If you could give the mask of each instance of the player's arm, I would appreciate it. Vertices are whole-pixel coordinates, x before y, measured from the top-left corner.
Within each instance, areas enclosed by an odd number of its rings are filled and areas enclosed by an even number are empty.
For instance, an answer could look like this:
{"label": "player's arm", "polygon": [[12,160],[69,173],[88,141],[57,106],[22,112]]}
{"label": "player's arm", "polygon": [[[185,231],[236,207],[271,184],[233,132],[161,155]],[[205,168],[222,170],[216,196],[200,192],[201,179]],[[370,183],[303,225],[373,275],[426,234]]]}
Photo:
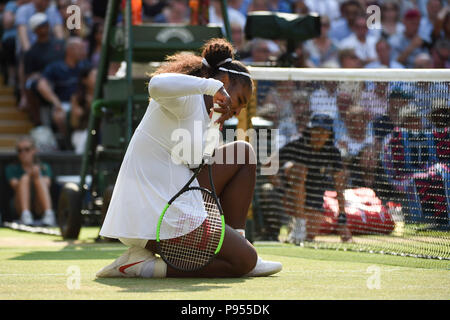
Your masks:
{"label": "player's arm", "polygon": [[201,95],[215,96],[218,91],[223,87],[223,83],[219,80],[202,78],[188,75],[172,73],[164,73],[153,76],[149,83],[149,87],[148,88],[150,97],[156,101],[165,109],[180,118],[186,118],[194,112],[194,109],[199,107],[198,103],[194,104],[189,103],[190,99],[190,96]]}
{"label": "player's arm", "polygon": [[165,99],[175,99],[187,96],[200,94],[214,96],[219,89],[223,87],[223,83],[220,80],[203,78],[188,75],[172,73],[164,73],[152,77],[149,83],[149,91],[150,97],[158,101],[164,102]]}

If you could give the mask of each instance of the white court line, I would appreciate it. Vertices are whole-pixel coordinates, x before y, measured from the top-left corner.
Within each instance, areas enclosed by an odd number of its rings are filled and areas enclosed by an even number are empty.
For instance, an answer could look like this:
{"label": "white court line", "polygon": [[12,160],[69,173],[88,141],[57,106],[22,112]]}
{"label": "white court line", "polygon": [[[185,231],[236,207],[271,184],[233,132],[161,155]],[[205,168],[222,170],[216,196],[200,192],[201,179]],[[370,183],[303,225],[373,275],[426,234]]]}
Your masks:
{"label": "white court line", "polygon": [[127,249],[127,247],[119,247],[101,248],[75,249],[77,248],[71,249],[64,249],[56,247],[50,247],[46,248],[42,247],[31,247],[27,248],[22,246],[20,247],[12,247],[2,248],[0,247],[2,252],[28,252],[33,253],[34,251],[39,252],[45,251],[46,252],[61,252],[59,253],[68,252],[78,252],[99,251],[119,251],[119,250],[123,251]]}
{"label": "white court line", "polygon": [[67,274],[65,273],[56,273],[54,274],[0,274],[0,277],[5,276],[23,276],[45,276],[67,276]]}

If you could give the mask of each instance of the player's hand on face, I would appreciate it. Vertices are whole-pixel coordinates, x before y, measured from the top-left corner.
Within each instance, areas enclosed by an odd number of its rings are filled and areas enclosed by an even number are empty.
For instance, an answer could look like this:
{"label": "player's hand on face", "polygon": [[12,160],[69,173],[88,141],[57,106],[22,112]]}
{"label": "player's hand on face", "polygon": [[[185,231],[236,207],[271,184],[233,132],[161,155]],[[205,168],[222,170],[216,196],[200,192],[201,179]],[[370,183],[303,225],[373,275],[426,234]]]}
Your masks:
{"label": "player's hand on face", "polygon": [[233,113],[231,109],[231,98],[225,88],[223,87],[217,91],[213,98],[213,103],[215,103],[219,105],[219,107],[213,108],[213,110],[218,112],[222,114],[222,115],[216,122],[220,123],[222,127],[224,121],[225,121],[229,119],[233,116]]}

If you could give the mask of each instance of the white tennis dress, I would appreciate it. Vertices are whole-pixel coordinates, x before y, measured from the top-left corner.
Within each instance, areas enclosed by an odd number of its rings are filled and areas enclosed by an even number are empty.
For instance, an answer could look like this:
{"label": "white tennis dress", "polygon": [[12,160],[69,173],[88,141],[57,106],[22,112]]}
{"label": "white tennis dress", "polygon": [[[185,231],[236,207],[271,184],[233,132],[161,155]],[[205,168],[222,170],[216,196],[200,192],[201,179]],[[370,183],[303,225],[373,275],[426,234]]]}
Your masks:
{"label": "white tennis dress", "polygon": [[[204,136],[209,120],[204,101],[203,95],[214,95],[223,85],[222,81],[172,73],[168,73],[154,76],[149,83],[149,92],[151,100],[144,116],[136,130],[130,142],[119,171],[109,207],[99,235],[112,238],[156,239],[156,229],[159,217],[168,201],[182,188],[192,175],[190,168],[200,163],[204,140]],[[180,232],[166,228],[160,234],[161,239],[172,238],[193,231],[199,225],[188,225]],[[185,202],[202,204],[195,193],[187,193]],[[195,215],[204,215],[200,209]],[[198,185],[198,181],[194,181],[192,185]],[[181,150],[180,145],[187,147]]]}

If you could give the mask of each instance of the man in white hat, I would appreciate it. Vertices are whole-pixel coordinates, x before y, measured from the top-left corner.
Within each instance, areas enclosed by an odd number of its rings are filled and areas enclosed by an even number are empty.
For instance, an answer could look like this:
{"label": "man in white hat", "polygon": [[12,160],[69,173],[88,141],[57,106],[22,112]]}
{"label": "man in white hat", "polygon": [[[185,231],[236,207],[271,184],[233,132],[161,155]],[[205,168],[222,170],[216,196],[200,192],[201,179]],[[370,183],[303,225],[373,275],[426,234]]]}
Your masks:
{"label": "man in white hat", "polygon": [[25,86],[26,102],[27,110],[34,124],[39,125],[41,124],[40,113],[40,105],[44,103],[44,101],[37,91],[37,84],[41,74],[47,65],[53,62],[64,59],[64,50],[65,44],[64,40],[51,37],[47,14],[39,12],[32,16],[29,22],[29,27],[37,37],[37,40],[25,54],[24,61]]}
{"label": "man in white hat", "polygon": [[[18,33],[18,44],[19,48],[18,52],[26,52],[37,39],[36,35],[33,32],[30,22],[32,16],[36,13],[45,13],[50,27],[54,36],[61,39],[63,38],[63,20],[56,7],[56,6],[50,4],[50,0],[33,0],[29,3],[19,7],[16,13],[16,22]],[[36,18],[38,22],[43,17]]]}
{"label": "man in white hat", "polygon": [[28,3],[21,5],[17,10],[15,16],[15,25],[17,26],[17,30],[16,53],[18,57],[18,71],[19,87],[21,91],[21,96],[22,98],[19,104],[19,108],[26,108],[25,89],[24,60],[24,53],[28,51],[37,39],[36,34],[34,34],[29,23],[30,19],[34,14],[39,12],[44,13],[47,15],[49,25],[52,35],[56,38],[63,39],[64,35],[63,30],[63,20],[55,5],[50,4],[50,0],[33,0]]}

